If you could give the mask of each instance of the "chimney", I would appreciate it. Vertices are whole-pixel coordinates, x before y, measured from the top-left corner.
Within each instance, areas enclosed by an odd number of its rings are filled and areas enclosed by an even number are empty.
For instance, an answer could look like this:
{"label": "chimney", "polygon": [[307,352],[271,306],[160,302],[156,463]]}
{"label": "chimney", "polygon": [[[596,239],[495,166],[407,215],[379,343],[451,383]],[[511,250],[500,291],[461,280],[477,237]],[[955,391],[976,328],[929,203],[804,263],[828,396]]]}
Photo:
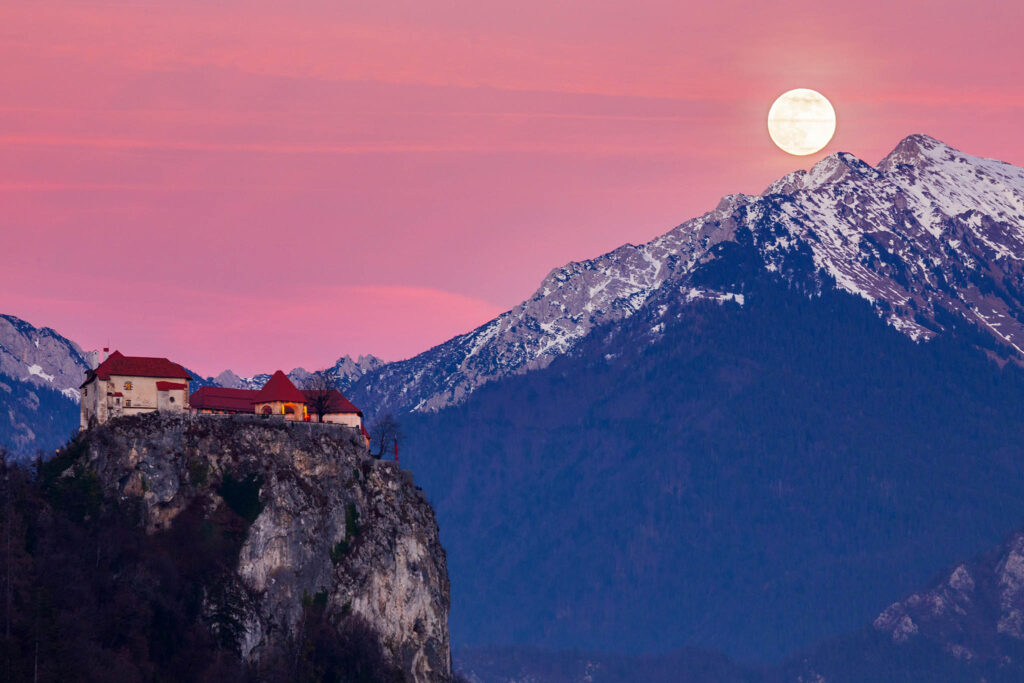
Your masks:
{"label": "chimney", "polygon": [[108,358],[109,352],[109,348],[104,346],[103,351],[103,356],[102,360],[104,361]]}

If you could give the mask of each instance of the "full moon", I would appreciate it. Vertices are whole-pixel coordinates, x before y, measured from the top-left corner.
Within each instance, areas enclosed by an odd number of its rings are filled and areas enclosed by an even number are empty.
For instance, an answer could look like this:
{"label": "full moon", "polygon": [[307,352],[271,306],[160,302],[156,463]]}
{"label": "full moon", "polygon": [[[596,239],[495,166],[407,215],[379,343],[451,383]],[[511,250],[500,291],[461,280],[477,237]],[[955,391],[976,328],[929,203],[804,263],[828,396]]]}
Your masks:
{"label": "full moon", "polygon": [[801,156],[812,154],[822,149],[829,143],[836,129],[836,118],[835,111],[828,99],[815,90],[801,88],[788,91],[777,98],[771,107],[768,116],[768,129],[770,137],[778,147],[789,154]]}

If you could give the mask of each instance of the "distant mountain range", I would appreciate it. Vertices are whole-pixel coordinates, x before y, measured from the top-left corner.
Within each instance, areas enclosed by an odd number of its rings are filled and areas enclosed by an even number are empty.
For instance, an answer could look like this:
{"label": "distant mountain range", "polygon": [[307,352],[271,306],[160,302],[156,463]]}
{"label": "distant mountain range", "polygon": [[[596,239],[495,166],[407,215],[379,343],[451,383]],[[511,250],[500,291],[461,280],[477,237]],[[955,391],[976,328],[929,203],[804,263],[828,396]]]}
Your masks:
{"label": "distant mountain range", "polygon": [[[912,339],[929,339],[959,322],[979,329],[978,343],[996,356],[1024,362],[1024,293],[1017,286],[1024,272],[1024,169],[1001,162],[967,155],[923,134],[906,137],[875,169],[847,152],[828,156],[808,171],[796,171],[774,182],[760,196],[728,195],[712,210],[639,247],[628,244],[595,259],[571,263],[551,271],[531,298],[490,322],[409,359],[388,364],[375,356],[342,357],[327,371],[343,392],[353,388],[374,410],[429,411],[462,402],[478,387],[504,377],[544,367],[598,327],[632,316],[664,288],[688,300],[731,300],[737,293],[690,286],[690,279],[716,257],[717,244],[752,240],[764,268],[809,291],[819,291],[824,280],[870,301],[879,315]],[[19,378],[37,365],[45,380],[51,363],[60,389],[76,389],[68,379],[84,362],[81,349],[46,327],[27,335],[11,335],[11,329],[28,323],[5,315],[6,328],[0,328],[0,373]],[[196,383],[241,388],[259,388],[273,370],[245,378],[227,370],[212,378],[195,377]],[[792,262],[806,257],[812,261],[814,273],[795,282]],[[301,383],[310,373],[299,366],[288,375]],[[44,344],[37,353],[27,353],[26,341]],[[9,351],[2,345],[7,338],[18,339]]]}
{"label": "distant mountain range", "polygon": [[[711,672],[701,680],[1018,680],[1022,660],[1015,554],[1005,549],[984,556],[1024,521],[1024,422],[1017,417],[1024,393],[1024,169],[963,154],[925,135],[908,136],[875,168],[843,152],[777,181],[759,196],[729,195],[713,210],[648,243],[555,269],[527,301],[475,330],[401,362],[343,358],[331,371],[351,399],[369,413],[399,412],[407,435],[401,458],[435,505],[452,576],[452,642],[467,652],[498,646],[518,652],[554,651],[548,671],[594,661],[621,673],[636,653],[686,652],[645,659],[649,672],[685,661]],[[13,390],[44,391],[54,366],[15,355]],[[976,556],[965,568],[977,590],[966,603],[954,568],[925,592],[929,579]],[[227,373],[200,381],[247,387],[262,382]],[[502,669],[486,656],[478,671]],[[557,654],[568,651],[605,653],[595,657]]]}
{"label": "distant mountain range", "polygon": [[641,247],[627,245],[604,256],[555,270],[529,300],[494,321],[408,360],[389,364],[359,380],[349,394],[360,405],[403,412],[408,437],[403,458],[435,501],[453,580],[452,641],[464,646],[509,645],[610,652],[668,651],[685,645],[725,652],[741,661],[783,661],[794,652],[868,624],[894,600],[922,586],[940,567],[984,550],[1024,520],[1024,428],[1017,416],[1024,394],[1020,338],[1024,309],[1024,169],[960,153],[930,137],[905,138],[876,168],[842,153],[780,180],[759,196],[729,195],[714,210]]}
{"label": "distant mountain range", "polygon": [[[386,362],[372,355],[361,355],[355,360],[347,355],[340,358],[333,366],[323,369],[334,386],[343,392],[347,391],[365,375],[384,366]],[[245,389],[259,389],[268,381],[272,373],[262,373],[249,377],[241,377],[230,370],[226,370],[215,377],[206,380],[217,386]],[[312,373],[300,366],[287,373],[289,377],[300,388],[310,377]]]}
{"label": "distant mountain range", "polygon": [[389,364],[361,380],[357,388],[364,403],[386,409],[430,411],[461,402],[480,386],[507,376],[546,366],[599,326],[622,320],[645,308],[660,290],[689,301],[734,298],[736,282],[724,281],[725,289],[694,285],[693,278],[716,258],[718,245],[747,242],[757,251],[760,267],[809,292],[819,292],[824,282],[868,300],[880,316],[912,339],[928,339],[955,324],[968,324],[981,332],[978,341],[996,355],[1021,361],[1024,336],[1024,292],[1020,287],[1024,257],[1024,170],[1001,162],[966,155],[926,135],[913,135],[905,139],[875,168],[847,153],[832,154],[807,171],[796,171],[775,182],[759,196],[729,195],[714,209],[641,246],[626,245],[597,258],[554,269],[531,298],[487,324],[410,359]]}
{"label": "distant mountain range", "polygon": [[[79,387],[89,366],[88,354],[77,344],[48,327],[38,328],[26,321],[10,315],[0,315],[0,446],[5,446],[18,458],[28,458],[40,451],[48,453],[64,443],[78,427]],[[341,391],[346,391],[365,374],[383,366],[384,362],[370,354],[353,360],[348,356],[341,357],[332,367],[325,369],[328,376]],[[190,370],[192,390],[207,385],[258,389],[270,378],[269,373],[243,379],[227,369],[215,378],[203,377]],[[294,368],[288,376],[301,387],[311,374],[302,368]]]}

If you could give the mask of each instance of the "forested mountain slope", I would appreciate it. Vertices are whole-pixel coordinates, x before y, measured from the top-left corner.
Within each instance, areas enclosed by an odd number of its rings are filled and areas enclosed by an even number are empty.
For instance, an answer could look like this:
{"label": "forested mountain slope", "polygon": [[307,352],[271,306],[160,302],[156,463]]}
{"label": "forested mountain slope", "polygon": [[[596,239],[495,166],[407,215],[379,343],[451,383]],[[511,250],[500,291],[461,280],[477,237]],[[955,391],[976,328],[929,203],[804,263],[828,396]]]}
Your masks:
{"label": "forested mountain slope", "polygon": [[[744,302],[689,302],[666,296],[627,322],[601,329],[548,368],[486,386],[461,406],[405,417],[409,438],[403,457],[436,505],[453,582],[452,638],[461,645],[526,644],[605,651],[660,651],[692,645],[721,651],[741,660],[780,660],[797,649],[870,622],[892,602],[925,583],[942,566],[994,544],[1024,518],[1024,426],[1017,412],[1024,395],[1024,374],[1014,363],[1001,367],[976,348],[981,332],[960,320],[948,319],[949,333],[926,343],[916,342],[877,316],[867,300],[827,287],[820,295],[799,290],[760,267],[757,251],[749,244],[725,244],[693,282],[711,289],[731,284]],[[814,268],[813,261],[795,254],[787,267]]]}

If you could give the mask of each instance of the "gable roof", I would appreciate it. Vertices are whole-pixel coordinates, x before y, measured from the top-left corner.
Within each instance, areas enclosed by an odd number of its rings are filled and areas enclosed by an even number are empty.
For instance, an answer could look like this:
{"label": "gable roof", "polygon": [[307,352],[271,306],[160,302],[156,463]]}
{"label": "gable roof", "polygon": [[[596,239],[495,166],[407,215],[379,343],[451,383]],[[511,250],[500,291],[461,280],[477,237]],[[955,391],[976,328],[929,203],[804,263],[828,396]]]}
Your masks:
{"label": "gable roof", "polygon": [[169,378],[173,378],[189,380],[190,376],[182,366],[165,358],[147,357],[128,357],[116,350],[96,368],[87,372],[85,381],[79,386],[84,386],[97,377],[102,380],[109,380],[112,375]]}
{"label": "gable roof", "polygon": [[[326,412],[329,414],[350,413],[354,413],[362,416],[362,412],[353,404],[339,391],[335,389],[331,389],[327,391],[329,398]],[[306,398],[307,403],[311,402],[313,397],[320,393],[320,390],[301,390]]]}
{"label": "gable roof", "polygon": [[277,370],[261,389],[257,393],[255,400],[256,403],[276,402],[274,401],[286,402],[305,403],[306,399],[305,395],[297,389],[288,377],[281,370]]}
{"label": "gable roof", "polygon": [[236,389],[208,386],[203,386],[190,396],[189,403],[191,408],[198,410],[219,410],[227,412],[250,413],[254,412],[253,403],[258,392],[256,390]]}

